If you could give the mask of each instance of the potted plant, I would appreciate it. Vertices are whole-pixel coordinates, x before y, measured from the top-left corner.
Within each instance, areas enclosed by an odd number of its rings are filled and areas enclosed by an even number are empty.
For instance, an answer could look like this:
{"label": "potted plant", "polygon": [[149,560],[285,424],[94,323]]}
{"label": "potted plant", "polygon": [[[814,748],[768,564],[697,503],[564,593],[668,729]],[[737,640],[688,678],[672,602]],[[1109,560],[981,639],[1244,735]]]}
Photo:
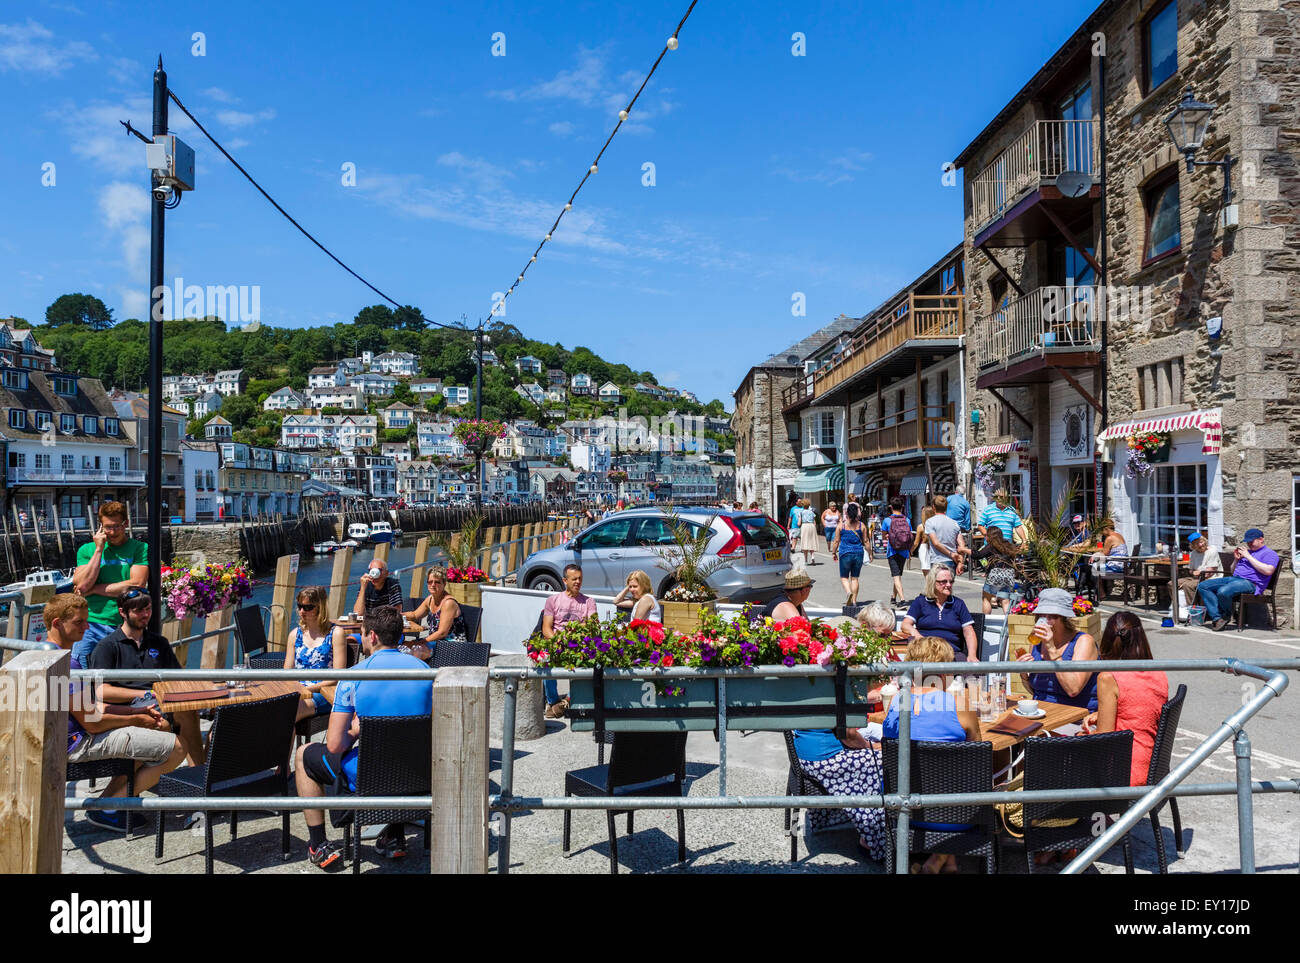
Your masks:
{"label": "potted plant", "polygon": [[462,605],[481,606],[481,596],[480,583],[487,581],[487,575],[475,565],[481,546],[481,530],[484,517],[472,514],[463,524],[459,532],[449,536],[441,535],[436,538],[435,544],[443,553],[447,562],[447,592]]}
{"label": "potted plant", "polygon": [[[583,669],[668,668],[690,664],[692,649],[692,639],[659,623],[641,620],[628,623],[591,617],[566,624],[548,640],[536,635],[526,643],[528,655],[539,668]],[[601,680],[603,726],[610,731],[660,731],[713,730],[716,725],[716,680],[710,679],[661,681],[611,678]],[[590,731],[596,728],[595,680],[575,679],[569,682],[570,703],[568,713],[573,731]]]}
{"label": "potted plant", "polygon": [[661,510],[674,540],[674,545],[654,550],[661,563],[673,576],[675,583],[659,600],[663,609],[664,624],[680,632],[693,633],[698,627],[702,612],[715,612],[719,597],[707,581],[709,576],[730,564],[730,560],[716,557],[706,560],[708,546],[714,534],[710,525],[691,525],[681,519],[675,507],[670,506]]}
{"label": "potted plant", "polygon": [[166,606],[175,619],[206,618],[218,610],[235,605],[253,595],[251,571],[242,559],[232,563],[214,563],[188,568],[174,566],[163,573],[162,592]]}
{"label": "potted plant", "polygon": [[[836,725],[836,678],[830,674],[800,678],[763,675],[763,666],[783,665],[858,666],[894,661],[888,640],[851,621],[837,628],[821,620],[797,616],[777,623],[747,605],[730,621],[711,612],[703,614],[693,641],[692,667],[753,668],[754,676],[726,679],[727,729],[781,731],[793,728],[829,728]],[[844,693],[846,726],[866,725],[872,686],[884,683],[885,677],[848,677]]]}

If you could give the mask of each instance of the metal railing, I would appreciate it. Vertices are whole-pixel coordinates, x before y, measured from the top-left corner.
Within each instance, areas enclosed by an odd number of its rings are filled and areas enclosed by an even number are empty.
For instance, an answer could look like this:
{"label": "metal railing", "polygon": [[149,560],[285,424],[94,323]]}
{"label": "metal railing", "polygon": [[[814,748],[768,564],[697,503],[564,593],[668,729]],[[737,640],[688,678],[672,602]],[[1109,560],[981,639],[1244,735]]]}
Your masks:
{"label": "metal railing", "polygon": [[1065,171],[1075,171],[1097,178],[1100,172],[1099,122],[1091,120],[1040,120],[1033,123],[971,181],[972,217],[976,230],[1003,216],[1024,196]]}
{"label": "metal railing", "polygon": [[976,356],[979,368],[1006,367],[1032,354],[1064,350],[1099,352],[1102,321],[1106,300],[1104,288],[1093,286],[1049,286],[1039,288],[1008,303],[979,325]]}
{"label": "metal railing", "polygon": [[72,484],[97,483],[124,484],[145,484],[145,472],[126,470],[72,469],[66,470],[10,468],[6,470],[9,484],[27,483]]}

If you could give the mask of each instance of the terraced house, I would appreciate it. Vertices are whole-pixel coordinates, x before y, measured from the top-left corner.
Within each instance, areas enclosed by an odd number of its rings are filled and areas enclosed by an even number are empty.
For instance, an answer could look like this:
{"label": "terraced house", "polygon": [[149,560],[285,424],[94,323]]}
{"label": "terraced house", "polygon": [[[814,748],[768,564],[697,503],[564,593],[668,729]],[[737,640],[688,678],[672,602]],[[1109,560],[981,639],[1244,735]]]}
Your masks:
{"label": "terraced house", "polygon": [[[1295,522],[1300,495],[1297,348],[1300,173],[1296,132],[1300,127],[1300,4],[1278,0],[1108,0],[1097,9],[955,159],[964,174],[965,247],[970,328],[969,388],[973,439],[966,468],[990,458],[1025,511],[1043,514],[1063,491],[1073,490],[1076,510],[1109,510],[1131,547],[1150,552],[1158,542],[1184,544],[1193,529],[1208,533],[1212,543],[1233,545],[1253,525],[1283,557],[1300,548]],[[1150,429],[1168,437],[1149,471],[1130,477],[1128,436]],[[1278,595],[1292,597],[1290,566],[1283,566]]]}

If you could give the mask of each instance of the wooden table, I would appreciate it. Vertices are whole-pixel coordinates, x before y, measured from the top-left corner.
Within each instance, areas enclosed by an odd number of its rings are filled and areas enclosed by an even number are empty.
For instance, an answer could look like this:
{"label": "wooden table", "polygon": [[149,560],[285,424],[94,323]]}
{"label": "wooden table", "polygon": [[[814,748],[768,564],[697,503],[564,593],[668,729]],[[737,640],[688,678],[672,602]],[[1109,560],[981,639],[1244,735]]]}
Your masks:
{"label": "wooden table", "polygon": [[[1086,708],[1077,707],[1040,701],[1039,705],[1047,714],[1036,721],[1042,722],[1042,727],[1029,735],[1038,735],[1052,731],[1066,724],[1081,722],[1089,713]],[[980,722],[981,740],[990,742],[994,751],[1008,749],[1022,741],[1025,737],[1020,737],[989,731],[995,726],[1012,716],[1012,710],[1008,708],[1007,712],[990,722]]]}
{"label": "wooden table", "polygon": [[211,690],[218,687],[219,683],[197,680],[172,680],[154,683],[152,690],[159,703],[159,711],[165,713],[184,712],[220,708],[226,706],[261,701],[283,695],[303,692],[301,684],[295,681],[251,681],[243,688],[221,698],[192,700],[175,702],[164,702],[164,695],[178,692]]}

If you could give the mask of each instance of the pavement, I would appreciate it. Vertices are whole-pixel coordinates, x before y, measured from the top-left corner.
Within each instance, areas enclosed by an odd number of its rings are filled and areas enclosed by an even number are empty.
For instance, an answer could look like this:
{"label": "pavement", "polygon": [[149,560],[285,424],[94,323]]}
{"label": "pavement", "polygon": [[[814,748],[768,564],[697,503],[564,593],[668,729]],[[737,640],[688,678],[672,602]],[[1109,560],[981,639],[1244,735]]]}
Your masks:
{"label": "pavement", "polygon": [[[791,862],[780,810],[728,810],[686,811],[687,862],[676,864],[675,815],[667,811],[639,811],[630,836],[624,815],[617,818],[620,872],[765,873],[883,873],[884,867],[858,855],[855,832],[846,826],[800,837],[798,861]],[[181,829],[181,816],[169,816],[165,857],[154,862],[152,834],[130,840],[95,829],[80,812],[67,814],[64,839],[64,873],[203,873],[203,831]],[[511,819],[510,872],[603,875],[610,870],[606,823],[600,812],[574,812],[572,856],[561,855],[562,812],[537,810]],[[1233,873],[1240,867],[1235,797],[1193,797],[1179,801],[1186,852],[1174,859],[1171,821],[1166,807],[1161,817],[1172,873]],[[216,816],[216,873],[320,873],[306,861],[306,829],[301,813],[291,816],[292,854],[288,862],[280,861],[279,817],[247,815],[240,820],[238,840],[230,841],[227,818]],[[1140,610],[1157,657],[1212,658],[1230,654],[1244,660],[1300,656],[1300,637],[1267,631],[1223,632],[1184,628],[1160,629],[1160,614]],[[590,733],[574,733],[563,722],[548,722],[544,737],[516,744],[514,793],[521,796],[562,795],[564,771],[596,764],[596,748]],[[1255,690],[1256,682],[1213,672],[1171,673],[1171,686],[1184,681],[1189,690],[1174,752],[1175,766]],[[1254,749],[1252,770],[1255,780],[1300,777],[1294,734],[1300,721],[1300,693],[1288,692],[1265,708],[1247,728]],[[728,733],[728,793],[734,795],[784,794],[788,764],[780,733]],[[1256,863],[1259,872],[1297,872],[1300,804],[1294,795],[1277,793],[1254,796]],[[718,794],[718,746],[711,733],[691,733],[687,745],[689,796]],[[809,570],[816,580],[810,605],[837,606],[844,602],[836,570],[823,552]],[[416,834],[407,859],[380,863],[366,844],[362,873],[423,873],[429,866]],[[1232,781],[1236,767],[1229,742],[1188,778],[1193,783]],[[1132,833],[1137,872],[1150,873],[1157,869],[1151,825],[1144,819]],[[865,567],[859,601],[889,597],[889,578],[882,561]],[[1024,849],[1012,840],[1003,846],[1002,873],[1025,873]],[[979,582],[960,576],[957,593],[973,607],[979,604]],[[1118,847],[1095,865],[1101,874],[1124,872]],[[492,792],[499,791],[500,745],[493,742]],[[921,590],[920,572],[906,572],[903,585],[910,596]],[[491,867],[495,871],[498,822],[494,822]]]}

